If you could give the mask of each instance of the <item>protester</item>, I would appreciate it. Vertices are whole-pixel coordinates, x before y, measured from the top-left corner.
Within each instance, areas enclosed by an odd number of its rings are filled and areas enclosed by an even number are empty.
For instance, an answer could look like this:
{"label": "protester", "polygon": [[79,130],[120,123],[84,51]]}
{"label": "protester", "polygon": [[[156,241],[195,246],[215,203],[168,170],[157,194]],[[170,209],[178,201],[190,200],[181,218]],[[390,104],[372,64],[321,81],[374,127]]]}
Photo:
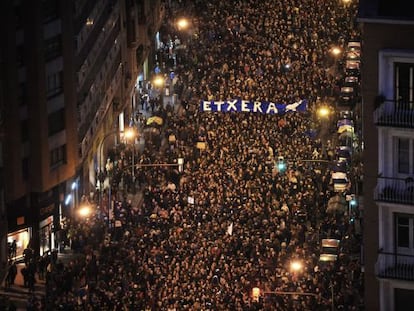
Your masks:
{"label": "protester", "polygon": [[17,276],[17,267],[16,262],[12,261],[10,261],[8,270],[5,282],[6,288],[8,288],[12,285],[14,285],[16,276]]}
{"label": "protester", "polygon": [[[143,204],[135,205],[125,197],[125,189],[133,189],[129,176],[133,150],[127,146],[115,149],[111,154],[115,225],[108,236],[102,234],[105,222],[99,213],[86,224],[80,223],[71,229],[72,245],[76,242],[76,251],[84,253],[85,257],[64,267],[55,262],[47,276],[49,309],[103,310],[331,310],[332,289],[335,294],[334,305],[345,310],[358,310],[362,302],[362,274],[359,261],[353,257],[349,246],[359,242],[360,238],[344,213],[326,213],[327,202],[335,194],[329,180],[330,169],[307,164],[301,160],[322,158],[322,138],[309,135],[314,126],[313,116],[319,101],[333,97],[340,77],[331,74],[326,66],[330,63],[329,49],[334,44],[344,46],[349,36],[356,34],[354,23],[356,4],[344,8],[335,0],[290,0],[261,2],[259,7],[256,1],[211,1],[197,1],[192,11],[198,24],[197,35],[187,42],[188,56],[180,54],[180,62],[166,62],[161,69],[168,73],[173,65],[176,88],[182,104],[177,114],[166,114],[161,104],[153,112],[162,114],[166,122],[152,141],[149,135],[143,153],[133,155],[141,164],[172,163],[179,158],[186,159],[182,171],[168,166],[144,167],[135,172],[144,197]],[[224,100],[228,99],[261,100],[289,104],[305,99],[309,101],[308,112],[271,115],[252,113],[211,113],[198,111],[200,100]],[[319,262],[320,240],[327,237],[336,238],[343,242],[336,263]],[[263,295],[259,301],[254,301],[251,290],[258,286],[262,292],[299,292],[295,295]],[[167,18],[167,41],[180,35]],[[294,259],[302,262],[301,272],[292,272],[288,266]],[[276,161],[280,158],[285,160],[283,169],[277,168]],[[173,57],[169,49],[159,53],[165,58]],[[170,9],[185,10],[178,3]],[[170,11],[167,16],[177,16],[177,11]],[[331,152],[335,145],[327,145]]]}

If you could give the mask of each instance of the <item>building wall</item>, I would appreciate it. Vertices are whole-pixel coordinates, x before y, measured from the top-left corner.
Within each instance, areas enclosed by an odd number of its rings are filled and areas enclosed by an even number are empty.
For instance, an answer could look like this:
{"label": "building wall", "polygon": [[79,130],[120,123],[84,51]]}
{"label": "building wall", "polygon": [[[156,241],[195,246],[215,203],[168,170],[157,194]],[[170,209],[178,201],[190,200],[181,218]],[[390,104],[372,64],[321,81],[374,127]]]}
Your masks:
{"label": "building wall", "polygon": [[[0,73],[0,279],[3,279],[7,271],[6,270],[8,258],[8,254],[7,237],[8,229],[6,209],[4,199],[4,183],[5,181],[4,172],[3,149],[5,133],[4,130],[4,113],[5,109],[4,94],[3,84],[2,81],[3,77]],[[0,49],[0,70],[4,67],[4,63],[3,50]]]}
{"label": "building wall", "polygon": [[[79,137],[81,145],[81,159],[83,187],[83,192],[88,193],[94,191],[97,180],[97,172],[105,162],[105,156],[107,148],[117,142],[116,133],[121,131],[124,124],[119,124],[120,119],[128,123],[129,119],[134,113],[132,104],[135,96],[135,85],[138,75],[144,71],[143,64],[148,62],[153,57],[152,52],[154,48],[151,44],[164,16],[164,8],[160,0],[150,1],[135,1],[124,0],[116,2],[116,6],[119,11],[120,36],[116,43],[120,46],[119,70],[115,73],[120,77],[112,75],[108,77],[107,89],[103,89],[105,97],[97,114],[90,119],[81,120],[80,127],[84,124],[88,130],[79,132],[86,134]],[[107,133],[115,133],[107,138]],[[110,81],[114,82],[111,87]]]}
{"label": "building wall", "polygon": [[[66,28],[70,27],[70,22],[65,14],[68,10],[67,2],[62,3],[61,12],[63,18],[44,23],[39,2],[34,1],[26,4],[20,8],[24,23],[21,28],[16,28],[16,21],[12,14],[6,14],[13,12],[14,8],[10,5],[4,13],[8,16],[6,26],[7,35],[6,66],[5,70],[7,91],[5,95],[7,105],[6,124],[6,157],[7,161],[6,174],[10,179],[7,186],[7,201],[13,201],[31,192],[42,192],[55,186],[74,175],[74,171],[77,161],[77,149],[75,112],[73,63],[68,56],[73,49],[72,44],[73,40]],[[44,60],[45,39],[48,29],[58,27],[65,31],[62,42],[62,50],[63,54],[48,62]],[[65,129],[55,135],[48,136],[48,117],[53,110],[56,103],[65,107]],[[47,74],[59,67],[63,73],[63,93],[54,98],[47,98]],[[50,167],[50,152],[54,145],[66,144],[66,160],[64,164],[56,167]],[[22,120],[27,120],[28,139],[22,142]],[[22,158],[29,158],[27,177],[22,174]],[[20,95],[19,84],[25,83],[25,94]],[[17,57],[23,57],[23,66],[18,65]],[[18,98],[23,95],[23,99]]]}
{"label": "building wall", "polygon": [[[103,137],[117,126],[118,115],[125,114],[125,120],[133,113],[131,104],[135,91],[135,83],[144,63],[148,63],[151,58],[151,42],[161,23],[163,9],[162,0],[149,1],[111,0],[32,1],[15,0],[0,2],[1,34],[3,43],[0,47],[2,60],[0,70],[3,93],[0,100],[4,109],[4,131],[2,154],[4,161],[4,199],[7,210],[9,232],[30,227],[33,239],[37,240],[35,247],[39,247],[39,232],[48,231],[38,227],[51,216],[55,217],[50,229],[55,225],[59,207],[71,191],[70,187],[74,180],[80,180],[81,188],[76,191],[79,196],[94,190],[94,178],[98,148]],[[51,115],[63,107],[65,111],[58,118],[65,127],[50,133]],[[56,47],[58,54],[49,59],[45,56],[52,38],[60,34],[60,47]],[[128,36],[131,42],[127,42],[127,17],[134,20],[130,24],[133,36]],[[65,152],[61,162],[58,150],[63,150],[65,145]],[[59,84],[56,94],[51,94],[54,84]],[[142,49],[139,59],[137,49]],[[51,166],[54,158],[59,161]],[[81,77],[85,69],[85,80]]]}
{"label": "building wall", "polygon": [[[392,232],[388,232],[389,237],[393,235],[393,226],[380,225],[379,218],[379,207],[373,199],[374,190],[376,185],[380,166],[386,168],[389,164],[385,163],[379,164],[379,158],[386,159],[386,155],[378,156],[378,152],[382,147],[382,143],[379,145],[378,129],[374,123],[374,118],[375,102],[378,95],[380,95],[379,84],[379,54],[381,50],[389,49],[414,50],[414,40],[407,40],[414,37],[414,26],[410,26],[394,24],[389,24],[367,23],[363,22],[362,69],[363,118],[364,126],[364,159],[369,159],[369,161],[364,161],[364,199],[365,203],[364,216],[364,234],[365,298],[365,305],[367,310],[380,310],[380,299],[381,299],[379,282],[375,274],[375,265],[380,247],[379,242],[379,235],[388,235],[380,230],[392,230]],[[390,287],[385,282],[381,287],[384,288]],[[388,215],[388,211],[383,214]],[[389,308],[392,304],[387,305]]]}
{"label": "building wall", "polygon": [[[66,181],[74,177],[78,158],[76,112],[74,62],[73,54],[72,5],[70,1],[51,1],[44,7],[42,1],[2,1],[0,10],[2,19],[1,35],[5,44],[1,45],[3,61],[1,69],[4,110],[4,147],[2,153],[4,160],[5,192],[5,204],[7,208],[8,228],[10,232],[25,228],[31,228],[33,247],[39,244],[38,230],[40,221],[57,214],[58,207],[64,196]],[[49,225],[50,231],[56,223],[56,219]],[[52,123],[53,115],[60,116]],[[59,126],[52,130],[52,124]],[[52,40],[58,44],[49,44]],[[59,38],[55,41],[50,39]],[[60,109],[62,113],[57,114]],[[46,14],[47,9],[50,14]]]}

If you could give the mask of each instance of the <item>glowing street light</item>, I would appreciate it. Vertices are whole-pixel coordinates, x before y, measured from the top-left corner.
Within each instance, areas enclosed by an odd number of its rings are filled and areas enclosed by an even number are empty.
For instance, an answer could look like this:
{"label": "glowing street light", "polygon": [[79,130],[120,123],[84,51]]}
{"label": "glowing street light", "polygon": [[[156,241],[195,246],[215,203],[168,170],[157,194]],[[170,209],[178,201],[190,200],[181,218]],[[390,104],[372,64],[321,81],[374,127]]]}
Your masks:
{"label": "glowing street light", "polygon": [[317,111],[318,116],[322,118],[325,118],[329,116],[330,112],[329,108],[325,106],[321,106],[323,107],[320,107]]}
{"label": "glowing street light", "polygon": [[87,218],[92,212],[92,210],[90,206],[86,205],[79,207],[78,212],[79,216],[81,216],[83,218]]}
{"label": "glowing street light", "polygon": [[127,139],[131,139],[135,138],[136,134],[134,129],[133,128],[129,128],[125,130],[124,133],[124,137]]}
{"label": "glowing street light", "polygon": [[179,30],[184,29],[186,29],[188,27],[189,23],[187,19],[183,18],[182,18],[178,20],[177,25]]}
{"label": "glowing street light", "polygon": [[153,84],[157,87],[161,87],[164,85],[164,81],[165,82],[163,77],[159,75],[157,75],[153,80]]}
{"label": "glowing street light", "polygon": [[260,297],[260,288],[256,287],[255,286],[252,290],[252,297],[253,301],[258,302]]}
{"label": "glowing street light", "polygon": [[133,146],[132,155],[132,168],[131,173],[132,177],[133,187],[135,186],[135,165],[134,161],[135,153],[135,144],[134,139],[136,138],[137,134],[133,128],[129,128],[125,130],[124,135],[125,138],[132,141],[133,143],[132,148]]}
{"label": "glowing street light", "polygon": [[160,96],[160,103],[163,105],[164,100],[163,99],[164,92],[163,88],[165,83],[165,78],[161,75],[156,75],[152,80],[154,85],[156,89],[158,89]]}
{"label": "glowing street light", "polygon": [[290,263],[290,267],[291,271],[296,272],[300,272],[298,271],[302,270],[303,266],[301,262],[295,260]]}
{"label": "glowing street light", "polygon": [[339,47],[332,47],[330,51],[332,55],[336,57],[340,55],[342,51]]}

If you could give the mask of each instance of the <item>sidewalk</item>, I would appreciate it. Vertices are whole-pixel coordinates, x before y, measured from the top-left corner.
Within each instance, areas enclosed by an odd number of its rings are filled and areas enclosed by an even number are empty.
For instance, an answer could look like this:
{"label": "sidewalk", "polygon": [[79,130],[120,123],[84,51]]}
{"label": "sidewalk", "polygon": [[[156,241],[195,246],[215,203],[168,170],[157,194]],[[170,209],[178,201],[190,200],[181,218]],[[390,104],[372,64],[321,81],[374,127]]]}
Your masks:
{"label": "sidewalk", "polygon": [[[7,303],[7,300],[12,303],[13,303],[17,310],[26,310],[28,305],[29,298],[33,295],[40,301],[46,294],[46,279],[40,279],[38,273],[35,274],[35,279],[36,279],[34,292],[32,294],[27,287],[24,287],[24,279],[21,270],[27,265],[22,261],[17,261],[17,274],[15,279],[15,283],[6,289],[4,283],[1,284],[0,291],[0,310],[3,310],[2,299]],[[64,263],[65,265],[78,256],[82,256],[79,254],[75,254],[67,247],[62,253],[58,253],[58,260]]]}

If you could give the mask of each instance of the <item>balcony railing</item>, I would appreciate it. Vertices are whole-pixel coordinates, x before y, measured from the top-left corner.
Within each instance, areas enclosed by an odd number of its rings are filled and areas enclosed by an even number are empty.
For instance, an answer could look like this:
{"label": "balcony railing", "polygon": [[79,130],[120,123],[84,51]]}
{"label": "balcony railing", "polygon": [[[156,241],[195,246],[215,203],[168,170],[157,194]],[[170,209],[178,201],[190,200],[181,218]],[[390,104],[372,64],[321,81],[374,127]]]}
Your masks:
{"label": "balcony railing", "polygon": [[376,270],[376,274],[378,278],[393,279],[412,281],[414,281],[414,256],[394,253],[387,253],[383,252],[378,254],[378,256],[375,268]]}
{"label": "balcony railing", "polygon": [[380,105],[374,112],[374,121],[377,126],[404,127],[402,128],[414,128],[414,102],[409,102],[405,103],[392,101],[387,100],[380,104]]}
{"label": "balcony railing", "polygon": [[394,178],[382,177],[377,179],[377,185],[374,192],[374,200],[379,201],[394,203],[405,204],[414,204],[414,179],[409,177],[410,178]]}

